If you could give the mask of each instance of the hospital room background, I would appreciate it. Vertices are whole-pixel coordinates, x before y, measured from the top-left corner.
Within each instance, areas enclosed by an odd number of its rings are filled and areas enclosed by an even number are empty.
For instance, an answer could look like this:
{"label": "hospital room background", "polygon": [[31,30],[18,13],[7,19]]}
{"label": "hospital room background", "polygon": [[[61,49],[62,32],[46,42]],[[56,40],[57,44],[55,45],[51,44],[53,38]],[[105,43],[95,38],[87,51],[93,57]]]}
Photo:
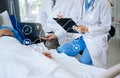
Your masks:
{"label": "hospital room background", "polygon": [[[0,6],[3,6],[1,7],[0,8],[0,13],[4,11],[6,9],[8,10],[9,14],[13,13],[11,11],[11,7],[8,7],[12,4],[9,2],[13,2],[14,4],[14,8],[12,9],[14,9],[16,14],[15,14],[17,18],[18,21],[21,22],[37,22],[35,21],[36,19],[36,18],[39,14],[39,7],[41,3],[41,0],[0,0]],[[108,67],[110,67],[120,62],[120,7],[119,3],[120,5],[120,0],[109,0],[110,4],[111,4],[112,12],[112,26],[116,27],[115,28],[115,36],[109,41],[108,54]],[[13,7],[13,5],[11,6]],[[77,56],[76,57],[77,59]]]}

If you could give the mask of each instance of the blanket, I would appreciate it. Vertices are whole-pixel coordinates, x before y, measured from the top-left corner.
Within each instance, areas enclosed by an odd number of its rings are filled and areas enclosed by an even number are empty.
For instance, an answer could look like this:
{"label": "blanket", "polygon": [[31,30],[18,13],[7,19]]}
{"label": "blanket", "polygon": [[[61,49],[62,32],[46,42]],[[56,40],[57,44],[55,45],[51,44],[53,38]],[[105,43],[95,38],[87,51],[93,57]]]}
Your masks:
{"label": "blanket", "polygon": [[[50,59],[45,56],[37,51],[36,51],[29,46],[22,45],[18,40],[13,37],[7,36],[3,36],[5,37],[0,37],[0,78],[94,78],[95,74],[96,72],[96,74],[107,70],[104,69],[95,67],[82,64],[78,62],[75,58],[67,56],[64,54],[59,54],[54,50],[50,50],[50,52],[52,55],[52,59]],[[37,46],[40,47],[44,47],[42,46]],[[3,45],[4,43],[4,47]]]}

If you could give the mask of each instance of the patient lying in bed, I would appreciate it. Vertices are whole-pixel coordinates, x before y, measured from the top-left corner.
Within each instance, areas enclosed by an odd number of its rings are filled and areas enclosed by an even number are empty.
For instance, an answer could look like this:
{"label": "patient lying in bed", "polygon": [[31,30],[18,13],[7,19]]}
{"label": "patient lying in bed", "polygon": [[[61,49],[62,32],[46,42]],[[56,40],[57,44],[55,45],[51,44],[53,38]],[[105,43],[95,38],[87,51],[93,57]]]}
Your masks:
{"label": "patient lying in bed", "polygon": [[[64,53],[60,54],[57,53],[56,50],[50,50],[51,56],[49,53],[43,52],[43,54],[38,52],[31,48],[31,47],[20,44],[20,42],[16,39],[13,37],[8,36],[4,36],[1,34],[2,37],[0,37],[0,75],[1,73],[0,78],[35,78],[99,78],[95,76],[101,72],[105,72],[108,70],[104,69],[95,67],[82,64],[78,62],[75,58],[67,56]],[[5,30],[5,29],[1,31],[0,32],[5,32],[7,33],[3,35],[9,35],[14,36],[14,34],[8,30]],[[43,48],[45,47],[41,44],[37,47],[41,47]],[[46,56],[49,57],[49,58],[44,57]],[[4,46],[2,45],[3,43],[4,45]],[[52,59],[49,59],[50,57]]]}
{"label": "patient lying in bed", "polygon": [[[5,36],[11,36],[17,38],[22,44],[22,40],[18,33],[15,29],[5,26],[0,26],[0,37]],[[43,54],[49,58],[51,58],[53,57],[49,54],[51,53],[46,52],[42,52]]]}
{"label": "patient lying in bed", "polygon": [[14,35],[10,30],[6,29],[1,29],[0,32],[0,37],[5,36],[14,36]]}
{"label": "patient lying in bed", "polygon": [[16,30],[10,27],[6,26],[0,26],[0,36],[11,36],[16,38],[16,39],[22,43],[23,43],[23,40],[19,34]]}

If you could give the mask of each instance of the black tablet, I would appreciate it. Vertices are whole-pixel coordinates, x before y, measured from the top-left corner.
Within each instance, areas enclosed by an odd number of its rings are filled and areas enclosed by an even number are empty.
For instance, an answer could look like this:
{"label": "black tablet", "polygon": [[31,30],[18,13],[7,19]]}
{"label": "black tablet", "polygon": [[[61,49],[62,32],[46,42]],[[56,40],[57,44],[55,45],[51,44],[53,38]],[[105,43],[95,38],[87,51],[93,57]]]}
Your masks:
{"label": "black tablet", "polygon": [[[45,33],[44,30],[42,29],[42,25],[40,23],[28,23],[28,22],[22,22],[22,23],[20,23],[21,29],[25,36],[25,40],[24,40],[25,41],[25,44],[31,44],[31,43],[34,44],[34,43],[39,43],[39,42],[42,42],[41,38],[45,36]],[[27,43],[26,43],[27,42]],[[29,43],[28,43],[29,42]]]}
{"label": "black tablet", "polygon": [[78,32],[72,29],[73,25],[77,25],[76,24],[71,18],[53,18],[58,24],[64,28],[64,30],[70,33],[78,33]]}

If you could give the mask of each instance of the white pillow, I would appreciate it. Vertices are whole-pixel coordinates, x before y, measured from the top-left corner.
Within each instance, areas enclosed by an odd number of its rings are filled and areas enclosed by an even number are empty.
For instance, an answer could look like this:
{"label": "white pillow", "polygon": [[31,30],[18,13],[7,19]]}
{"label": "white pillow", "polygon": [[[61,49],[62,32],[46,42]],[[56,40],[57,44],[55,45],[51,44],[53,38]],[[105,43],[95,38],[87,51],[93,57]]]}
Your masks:
{"label": "white pillow", "polygon": [[0,25],[3,26],[8,26],[13,28],[9,15],[7,11],[3,11],[5,12],[0,13]]}

